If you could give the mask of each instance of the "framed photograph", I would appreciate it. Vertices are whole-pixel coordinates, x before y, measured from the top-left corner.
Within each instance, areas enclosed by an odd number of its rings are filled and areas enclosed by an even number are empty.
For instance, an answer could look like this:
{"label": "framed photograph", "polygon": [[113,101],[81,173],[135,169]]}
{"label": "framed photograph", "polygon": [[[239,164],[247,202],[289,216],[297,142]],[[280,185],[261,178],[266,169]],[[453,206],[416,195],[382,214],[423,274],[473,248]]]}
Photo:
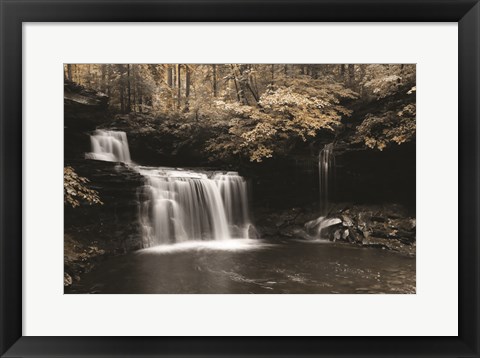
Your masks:
{"label": "framed photograph", "polygon": [[479,154],[480,6],[477,1],[286,1],[45,1],[28,2],[1,0],[1,76],[0,130],[1,318],[0,353],[1,357],[166,356],[424,356],[479,357]]}

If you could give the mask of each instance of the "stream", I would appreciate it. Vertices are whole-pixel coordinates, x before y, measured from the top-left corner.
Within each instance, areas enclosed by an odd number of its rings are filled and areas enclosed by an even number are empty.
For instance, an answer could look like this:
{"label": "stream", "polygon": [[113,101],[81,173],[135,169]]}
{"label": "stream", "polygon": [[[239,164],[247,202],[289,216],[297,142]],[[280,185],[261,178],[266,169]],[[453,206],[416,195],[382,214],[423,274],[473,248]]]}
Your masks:
{"label": "stream", "polygon": [[[348,244],[322,240],[321,229],[340,222],[322,217],[309,224],[318,226],[318,235],[308,240],[297,238],[285,239],[281,238],[259,239],[249,211],[249,198],[246,180],[235,172],[206,171],[177,168],[145,167],[134,164],[130,158],[127,137],[124,132],[97,130],[91,137],[92,152],[86,154],[87,159],[122,162],[143,176],[145,185],[138,187],[138,223],[142,230],[142,249],[122,256],[108,258],[96,264],[93,270],[82,275],[82,279],[66,289],[66,293],[130,294],[149,293],[163,294],[192,293],[258,293],[262,294],[297,293],[416,293],[416,262],[414,258],[384,250],[358,247]],[[326,210],[328,204],[328,193],[334,162],[332,155],[332,146],[328,144],[319,156],[320,184],[321,200]]]}
{"label": "stream", "polygon": [[101,263],[92,271],[82,276],[82,280],[70,288],[66,293],[92,293],[103,294],[114,293],[127,294],[150,293],[156,294],[203,293],[219,294],[226,293],[258,293],[262,294],[299,293],[309,294],[332,293],[352,294],[357,293],[415,293],[415,259],[383,250],[356,247],[346,244],[326,242],[319,240],[312,241],[298,240],[278,240],[272,241],[241,239],[233,239],[224,241],[192,241],[178,244],[153,247],[118,257],[108,259]]}

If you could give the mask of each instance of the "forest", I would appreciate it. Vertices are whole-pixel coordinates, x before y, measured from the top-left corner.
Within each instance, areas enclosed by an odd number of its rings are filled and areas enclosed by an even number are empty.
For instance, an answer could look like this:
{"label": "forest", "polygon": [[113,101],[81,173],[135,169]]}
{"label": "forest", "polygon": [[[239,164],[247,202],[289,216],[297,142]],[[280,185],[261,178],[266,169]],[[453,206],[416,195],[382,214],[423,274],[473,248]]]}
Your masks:
{"label": "forest", "polygon": [[345,129],[341,119],[351,117],[356,102],[374,102],[397,94],[410,95],[409,100],[383,113],[367,113],[351,140],[381,151],[388,146],[411,141],[415,136],[415,65],[274,65],[231,64],[195,65],[191,64],[161,65],[146,65],[126,64],[118,65],[87,65],[66,65],[65,76],[69,80],[104,93],[110,98],[110,109],[115,113],[148,115],[154,118],[162,117],[164,130],[186,142],[193,140],[192,135],[201,132],[203,138],[207,138],[202,149],[214,159],[235,160],[242,158],[258,162],[276,155],[286,155],[298,141],[312,142],[321,131],[336,136]]}
{"label": "forest", "polygon": [[[209,293],[376,293],[380,292],[411,293],[415,291],[415,264],[416,66],[412,64],[64,64],[65,144],[64,182],[65,208],[65,286],[68,293],[92,292],[101,280],[99,292],[116,293]],[[151,287],[152,279],[140,287],[135,284],[106,284],[117,280],[99,276],[99,267],[111,267],[119,276],[124,268],[113,263],[115,259],[158,247],[182,245],[186,242],[217,242],[226,239],[264,253],[268,245],[281,245],[277,254],[308,255],[303,242],[331,242],[327,249],[315,245],[319,257],[344,257],[348,264],[356,261],[343,251],[345,246],[368,252],[364,267],[353,267],[347,284],[337,284],[330,267],[318,267],[313,271],[292,263],[292,272],[279,278],[277,269],[268,284],[249,281],[248,272],[228,266],[218,248],[195,252],[187,258],[178,257],[175,265],[160,268],[180,272],[189,284],[179,286],[167,280]],[[184,268],[200,259],[222,267],[209,267],[208,286],[197,287],[191,282],[193,273]],[[373,273],[391,266],[400,267],[395,274],[386,273],[386,281],[380,284]],[[228,287],[223,286],[224,272],[230,272]],[[244,260],[244,249],[233,260]],[[304,275],[304,284],[291,278]],[[251,264],[259,269],[264,263],[260,261]],[[354,275],[356,268],[363,272],[359,278]]]}

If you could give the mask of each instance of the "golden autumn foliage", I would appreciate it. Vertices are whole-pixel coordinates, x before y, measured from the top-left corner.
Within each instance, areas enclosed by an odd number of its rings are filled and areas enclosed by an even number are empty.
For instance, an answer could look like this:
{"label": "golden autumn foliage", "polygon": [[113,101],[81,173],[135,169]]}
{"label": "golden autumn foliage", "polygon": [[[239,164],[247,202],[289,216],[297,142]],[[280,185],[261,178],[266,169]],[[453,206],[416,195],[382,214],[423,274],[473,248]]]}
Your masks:
{"label": "golden autumn foliage", "polygon": [[91,205],[94,204],[98,204],[103,205],[103,203],[100,199],[97,191],[89,188],[85,185],[90,182],[87,178],[79,176],[72,167],[68,166],[64,168],[64,204],[67,204],[74,208],[79,206],[81,201],[83,201]]}
{"label": "golden autumn foliage", "polygon": [[[374,149],[383,150],[393,143],[399,145],[410,141],[414,139],[416,134],[416,103],[407,103],[400,109],[396,111],[391,111],[375,114],[367,114],[361,124],[357,128],[356,137],[355,142],[362,142],[368,147]],[[411,88],[409,95],[415,92],[415,88]]]}
{"label": "golden autumn foliage", "polygon": [[[382,150],[393,144],[402,144],[415,139],[415,118],[416,66],[412,64],[78,64],[65,66],[65,78],[106,93],[109,97],[110,108],[113,113],[130,114],[132,118],[144,118],[138,131],[156,133],[163,138],[171,138],[174,143],[173,155],[183,147],[192,147],[203,152],[213,161],[237,159],[260,162],[273,156],[286,154],[297,143],[318,141],[324,133],[328,138],[342,136],[346,127],[352,128],[348,139],[372,149]],[[360,111],[361,115],[354,112],[360,107],[365,108]],[[129,125],[136,128],[135,119]]]}
{"label": "golden autumn foliage", "polygon": [[297,140],[305,141],[316,136],[320,130],[334,131],[340,124],[341,116],[348,116],[352,113],[345,107],[339,104],[341,99],[352,99],[357,97],[356,93],[338,83],[331,81],[298,79],[290,81],[285,85],[267,90],[260,98],[257,106],[250,106],[235,102],[217,101],[217,106],[231,118],[226,125],[228,131],[209,140],[206,149],[217,156],[224,156],[239,154],[244,154],[252,161],[260,162],[285,149],[285,142]]}

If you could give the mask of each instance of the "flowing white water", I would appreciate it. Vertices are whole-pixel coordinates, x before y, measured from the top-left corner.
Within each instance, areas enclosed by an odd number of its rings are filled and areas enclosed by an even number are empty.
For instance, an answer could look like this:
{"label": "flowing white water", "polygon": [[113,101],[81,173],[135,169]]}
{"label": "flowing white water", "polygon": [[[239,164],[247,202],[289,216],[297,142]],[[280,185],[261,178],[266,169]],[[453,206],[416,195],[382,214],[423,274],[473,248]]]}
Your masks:
{"label": "flowing white water", "polygon": [[331,226],[339,224],[343,221],[337,218],[327,218],[323,216],[320,217],[314,220],[310,221],[305,224],[305,227],[307,230],[314,231],[315,235],[315,237],[321,239],[322,237],[322,230]]}
{"label": "flowing white water", "polygon": [[264,242],[254,239],[237,239],[233,240],[221,240],[199,241],[194,240],[168,245],[160,245],[143,249],[136,252],[136,254],[142,255],[155,254],[166,254],[185,251],[229,251],[234,252],[256,250],[274,247],[275,244]]}
{"label": "flowing white water", "polygon": [[217,172],[186,170],[174,168],[156,168],[133,165],[130,158],[127,138],[125,132],[97,131],[91,136],[92,152],[87,154],[87,158],[100,160],[125,162],[145,178],[145,185],[138,190],[139,202],[139,217],[144,247],[198,240],[228,240],[234,238],[249,238],[249,232],[251,227],[249,215],[247,184],[244,178],[233,172],[221,173]]}
{"label": "flowing white water", "polygon": [[324,146],[324,147],[320,152],[318,156],[319,180],[319,204],[321,216],[314,220],[310,221],[305,224],[307,231],[314,233],[314,237],[322,240],[322,230],[330,226],[336,225],[341,222],[339,219],[333,218],[327,218],[330,211],[330,192],[332,188],[332,180],[334,176],[335,164],[335,158],[333,153],[334,147],[333,143],[331,143]]}
{"label": "flowing white water", "polygon": [[176,243],[191,240],[223,240],[231,238],[229,228],[221,195],[215,181],[203,173],[173,169],[155,169],[142,167],[138,170],[148,181],[140,194],[142,197],[140,211],[140,220],[144,233],[144,247],[168,243]]}
{"label": "flowing white water", "polygon": [[319,163],[319,188],[320,210],[322,214],[328,214],[329,208],[329,192],[331,189],[331,185],[332,177],[334,176],[335,158],[333,154],[333,150],[334,148],[333,143],[331,143],[324,146],[324,148],[320,152],[318,157]]}
{"label": "flowing white water", "polygon": [[248,231],[250,227],[250,223],[248,203],[248,198],[247,183],[243,177],[239,176],[237,172],[228,172],[225,174],[218,173],[213,176],[223,201],[226,217],[230,227],[231,235],[239,237],[249,237]]}
{"label": "flowing white water", "polygon": [[91,144],[91,153],[86,153],[86,158],[105,161],[118,162],[130,163],[131,161],[127,137],[125,132],[117,131],[96,130],[93,135],[90,136]]}
{"label": "flowing white water", "polygon": [[140,191],[140,223],[143,230],[144,247],[195,240],[227,240],[233,238],[248,238],[249,221],[247,188],[245,180],[236,173],[232,172],[224,174],[167,168],[158,168],[138,167],[138,171],[146,178],[146,185]]}

